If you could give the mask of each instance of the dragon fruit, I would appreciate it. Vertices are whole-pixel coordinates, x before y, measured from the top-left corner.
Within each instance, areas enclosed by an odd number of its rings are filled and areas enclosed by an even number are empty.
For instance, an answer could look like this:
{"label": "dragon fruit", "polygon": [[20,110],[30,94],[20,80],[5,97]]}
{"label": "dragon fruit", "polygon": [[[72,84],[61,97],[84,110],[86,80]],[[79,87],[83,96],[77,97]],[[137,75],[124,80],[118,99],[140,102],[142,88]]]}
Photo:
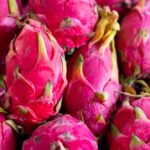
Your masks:
{"label": "dragon fruit", "polygon": [[[16,142],[16,136],[15,132],[11,126],[10,125],[10,120],[6,120],[5,115],[2,113],[0,113],[0,149],[3,150],[10,150],[10,146],[11,148],[11,150],[16,150],[16,145],[17,147]],[[0,108],[0,112],[1,111],[4,109]]]}
{"label": "dragon fruit", "polygon": [[101,18],[97,25],[96,32],[95,36],[92,41],[87,44],[78,50],[73,57],[69,60],[68,65],[68,86],[65,93],[64,104],[67,112],[76,117],[84,121],[96,136],[101,136],[104,131],[105,131],[107,123],[117,99],[118,94],[115,94],[114,91],[118,91],[120,87],[118,81],[118,70],[117,66],[116,53],[113,40],[117,30],[119,30],[119,25],[117,22],[118,16],[117,12],[111,12],[108,7],[104,8],[104,9],[100,10],[100,14]]}
{"label": "dragon fruit", "polygon": [[20,16],[21,11],[21,7],[20,0],[0,0],[0,12],[1,10],[0,17],[0,74],[4,74],[5,72],[5,58],[7,54],[9,48],[9,44],[11,40],[12,40],[15,35],[17,31],[16,18]]}
{"label": "dragon fruit", "polygon": [[136,4],[137,0],[96,0],[99,5],[103,7],[104,6],[108,6],[113,10],[115,10],[119,12],[119,13],[123,13],[123,14],[130,8],[134,5]]}
{"label": "dragon fruit", "polygon": [[40,149],[47,150],[54,150],[58,149],[65,150],[69,149],[70,150],[98,150],[98,148],[95,137],[93,135],[91,132],[83,122],[77,120],[69,115],[65,115],[60,117],[59,117],[52,121],[45,123],[47,124],[42,125],[39,127],[33,132],[31,137],[23,143],[23,150],[42,150]]}
{"label": "dragon fruit", "polygon": [[87,42],[93,34],[93,30],[97,21],[98,17],[95,1],[96,0],[68,0],[70,1],[64,0],[47,0],[39,1],[41,0],[32,1],[34,0],[29,0],[29,4],[31,12],[31,16],[39,20],[43,23],[47,25],[48,29],[49,28],[56,38],[61,46],[63,47],[65,51],[70,49],[72,48],[79,47]]}
{"label": "dragon fruit", "polygon": [[15,120],[24,127],[26,132],[36,125],[40,123],[51,116],[56,114],[60,105],[60,99],[67,83],[66,78],[66,66],[63,49],[60,47],[48,29],[40,23],[30,19],[23,23],[24,26],[21,32],[11,43],[9,52],[6,58],[6,73],[5,80],[7,88],[6,96],[6,100],[4,105],[6,109],[8,109],[11,113],[10,117]]}
{"label": "dragon fruit", "polygon": [[138,99],[126,100],[118,111],[114,118],[113,123],[109,137],[110,146],[110,150],[149,150],[150,148],[150,123],[150,113],[149,109],[150,105],[149,100],[150,102],[150,97],[145,97]]}
{"label": "dragon fruit", "polygon": [[149,7],[150,5],[139,5],[139,4],[134,8],[133,8],[130,12],[123,20],[121,24],[121,29],[119,33],[116,41],[117,45],[117,48],[120,55],[120,60],[121,60],[124,72],[127,76],[137,76],[135,75],[145,76],[149,74],[150,72],[150,50],[149,52],[150,46],[150,35],[149,37],[150,32],[150,28],[149,24],[150,20],[150,11]]}

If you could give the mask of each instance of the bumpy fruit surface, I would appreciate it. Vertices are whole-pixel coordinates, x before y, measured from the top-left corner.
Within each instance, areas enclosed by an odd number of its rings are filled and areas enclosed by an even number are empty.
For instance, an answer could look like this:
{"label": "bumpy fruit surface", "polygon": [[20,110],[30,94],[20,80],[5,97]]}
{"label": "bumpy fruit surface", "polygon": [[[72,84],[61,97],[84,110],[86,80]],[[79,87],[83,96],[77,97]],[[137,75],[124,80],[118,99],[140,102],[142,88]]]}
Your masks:
{"label": "bumpy fruit surface", "polygon": [[32,134],[30,138],[31,139],[26,140],[23,145],[23,150],[48,150],[58,150],[56,149],[65,150],[98,150],[97,144],[95,138],[91,132],[83,122],[77,120],[69,115],[64,115],[64,116],[56,118],[56,119],[45,124],[37,128]]}
{"label": "bumpy fruit surface", "polygon": [[38,22],[31,20],[27,20],[27,23],[24,23],[24,26],[21,32],[11,43],[10,49],[8,54],[6,58],[6,74],[5,78],[7,89],[6,97],[5,108],[10,110],[12,118],[28,129],[33,125],[41,122],[57,112],[58,107],[56,107],[57,103],[59,106],[59,101],[62,95],[64,89],[67,83],[66,80],[66,66],[65,59],[63,54],[63,50],[58,44],[50,32],[43,26]]}
{"label": "bumpy fruit surface", "polygon": [[35,1],[31,0],[29,1],[30,7],[31,12],[32,10],[32,17],[33,17],[39,20],[43,23],[47,25],[47,26],[52,32],[60,44],[64,49],[68,49],[72,48],[79,47],[87,42],[93,34],[93,30],[97,21],[98,17],[96,10],[95,0],[46,0],[40,1],[42,0],[37,0]]}
{"label": "bumpy fruit surface", "polygon": [[97,25],[96,34],[93,40],[78,50],[73,57],[69,60],[68,65],[68,82],[69,82],[64,99],[65,105],[67,112],[76,117],[84,121],[97,137],[101,135],[105,129],[109,118],[117,99],[117,95],[113,92],[119,90],[118,76],[118,72],[116,56],[113,40],[117,30],[120,28],[117,22],[118,16],[117,12],[110,12],[109,8],[105,8],[100,11],[101,18]]}
{"label": "bumpy fruit surface", "polygon": [[143,98],[136,100],[136,99],[129,102],[130,101],[125,101],[122,106],[118,111],[114,118],[113,124],[111,130],[109,142],[110,142],[110,150],[149,150],[150,148],[150,111],[149,109],[150,105],[149,100],[150,102],[150,97],[146,97],[148,98]]}
{"label": "bumpy fruit surface", "polygon": [[4,74],[5,72],[5,58],[7,54],[9,47],[10,41],[12,40],[16,33],[17,29],[16,18],[20,16],[21,9],[20,0],[0,0],[0,32],[0,74]]}
{"label": "bumpy fruit surface", "polygon": [[133,6],[135,3],[136,5],[137,0],[96,0],[99,5],[103,7],[104,6],[108,6],[113,10],[119,11],[118,12],[123,14],[128,12],[126,11]]}
{"label": "bumpy fruit surface", "polygon": [[149,5],[145,6],[143,6],[137,5],[136,7],[132,9],[130,13],[124,18],[121,24],[121,29],[118,35],[117,40],[117,48],[120,55],[120,60],[121,60],[124,71],[124,73],[128,76],[140,75],[144,76],[150,73],[150,35],[149,37],[150,32],[150,28],[149,24],[150,20],[150,9]]}

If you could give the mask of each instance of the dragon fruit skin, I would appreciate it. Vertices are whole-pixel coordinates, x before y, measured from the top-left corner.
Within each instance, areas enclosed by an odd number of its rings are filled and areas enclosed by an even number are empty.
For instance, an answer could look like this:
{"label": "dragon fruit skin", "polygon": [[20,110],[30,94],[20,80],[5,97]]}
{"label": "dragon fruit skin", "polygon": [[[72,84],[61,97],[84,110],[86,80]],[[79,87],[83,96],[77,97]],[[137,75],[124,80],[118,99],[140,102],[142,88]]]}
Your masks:
{"label": "dragon fruit skin", "polygon": [[96,0],[96,1],[99,5],[103,7],[104,6],[108,6],[113,10],[115,10],[122,14],[123,13],[124,14],[128,8],[131,8],[135,3],[136,5],[137,0]]}
{"label": "dragon fruit skin", "polygon": [[121,60],[124,71],[124,73],[128,76],[139,75],[144,76],[150,73],[150,50],[149,52],[150,46],[150,36],[149,38],[150,30],[149,24],[150,20],[150,12],[149,5],[144,7],[139,6],[137,5],[136,7],[132,9],[130,13],[124,18],[121,24],[121,29],[119,33],[116,41],[117,45],[117,48],[120,55],[120,60]]}
{"label": "dragon fruit skin", "polygon": [[9,47],[10,42],[16,34],[17,30],[16,18],[20,16],[21,10],[21,4],[20,0],[0,0],[0,11],[1,9],[0,18],[0,74],[4,74],[5,70],[5,66],[4,61],[5,63],[5,58],[7,54]]}
{"label": "dragon fruit skin", "polygon": [[5,107],[7,109],[11,112],[11,117],[23,126],[27,130],[38,124],[42,121],[55,114],[58,108],[56,107],[57,103],[59,107],[60,99],[67,83],[66,78],[66,66],[63,49],[60,47],[50,32],[43,26],[40,23],[30,19],[28,20],[28,24],[24,23],[24,26],[21,32],[11,43],[10,49],[8,54],[6,58],[6,73],[5,80],[7,88]]}
{"label": "dragon fruit skin", "polygon": [[93,135],[91,132],[83,122],[77,120],[69,115],[65,115],[60,117],[59,117],[52,121],[45,123],[47,124],[42,125],[35,130],[32,134],[30,138],[23,143],[23,150],[42,150],[40,149],[47,150],[51,149],[49,150],[61,149],[66,150],[64,149],[75,150],[73,149],[80,150],[98,150],[98,148],[95,137]]}
{"label": "dragon fruit skin", "polygon": [[[68,113],[84,121],[91,130],[96,136],[100,136],[105,131],[108,120],[112,112],[117,99],[118,95],[113,92],[119,90],[118,74],[118,70],[117,66],[116,59],[115,49],[111,49],[110,47],[114,47],[110,43],[114,36],[111,35],[108,39],[101,39],[102,43],[100,42],[93,44],[91,42],[87,44],[78,50],[73,57],[69,60],[68,65],[68,84],[65,95],[64,99],[65,107]],[[106,20],[110,18],[113,18],[113,12],[111,16],[110,11],[104,9],[102,20]],[[105,14],[109,15],[106,18]]]}
{"label": "dragon fruit skin", "polygon": [[14,130],[7,124],[5,117],[1,112],[0,115],[0,149],[3,150],[10,150],[10,146],[11,148],[11,150],[16,150],[16,136]]}
{"label": "dragon fruit skin", "polygon": [[150,148],[150,139],[149,141],[150,133],[150,112],[149,107],[150,105],[149,100],[150,102],[150,97],[143,97],[145,98],[135,99],[133,100],[129,102],[130,101],[125,101],[122,106],[118,111],[114,118],[114,119],[110,135],[109,134],[110,150],[149,150]]}
{"label": "dragon fruit skin", "polygon": [[79,47],[87,42],[93,34],[93,30],[97,21],[98,17],[98,15],[96,11],[96,7],[95,0],[68,0],[70,1],[64,0],[55,0],[47,1],[49,0],[39,1],[41,0],[34,1],[30,0],[29,2],[30,10],[32,11],[32,15],[42,22],[43,23],[47,25],[47,26],[52,32],[58,41],[61,46],[66,50],[68,50],[71,48]]}

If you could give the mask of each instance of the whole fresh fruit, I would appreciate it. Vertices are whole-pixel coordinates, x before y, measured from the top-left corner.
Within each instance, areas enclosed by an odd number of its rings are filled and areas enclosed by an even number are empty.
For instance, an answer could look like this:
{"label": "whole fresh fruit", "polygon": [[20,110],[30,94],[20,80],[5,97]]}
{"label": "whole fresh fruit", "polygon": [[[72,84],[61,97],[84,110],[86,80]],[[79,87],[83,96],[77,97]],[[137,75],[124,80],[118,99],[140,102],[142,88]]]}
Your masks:
{"label": "whole fresh fruit", "polygon": [[149,24],[150,20],[150,9],[149,5],[139,4],[137,6],[132,9],[129,13],[123,20],[121,24],[121,29],[117,37],[116,44],[117,42],[117,49],[119,53],[121,62],[122,62],[122,66],[124,70],[124,73],[128,76],[133,76],[137,75],[144,76],[148,75],[150,72],[150,35],[149,37],[150,32],[150,28]]}
{"label": "whole fresh fruit", "polygon": [[5,72],[5,58],[7,54],[9,47],[10,42],[13,38],[15,35],[17,31],[17,27],[16,20],[18,16],[19,18],[21,11],[21,7],[20,0],[0,0],[0,32],[0,74],[4,74]]}
{"label": "whole fresh fruit", "polygon": [[32,1],[34,0],[29,0],[29,4],[32,17],[37,19],[43,23],[49,28],[56,38],[61,46],[66,50],[77,47],[77,48],[84,44],[91,38],[93,34],[93,30],[97,21],[98,17],[95,1],[96,0],[44,0],[40,0]]}
{"label": "whole fresh fruit", "polygon": [[117,22],[118,16],[117,12],[111,12],[107,6],[106,8],[100,10],[100,14],[101,18],[97,25],[96,32],[95,36],[92,41],[87,44],[79,49],[68,62],[68,84],[64,100],[65,106],[67,112],[76,117],[84,121],[91,130],[96,136],[100,136],[105,130],[107,124],[116,102],[118,94],[113,91],[119,91],[118,73],[116,53],[113,40],[116,33],[119,29],[119,25]]}
{"label": "whole fresh fruit", "polygon": [[150,105],[149,100],[150,102],[150,97],[143,97],[145,98],[135,99],[131,99],[130,101],[126,100],[118,111],[114,118],[113,123],[111,130],[111,132],[109,136],[110,150],[149,150],[150,148],[150,112],[149,107]]}
{"label": "whole fresh fruit", "polygon": [[23,150],[58,150],[56,149],[63,150],[98,150],[98,148],[95,137],[93,135],[91,132],[83,122],[77,120],[69,115],[66,115],[59,117],[52,121],[45,123],[47,124],[42,125],[35,130],[32,134],[30,138],[31,139],[26,140],[23,145]]}
{"label": "whole fresh fruit", "polygon": [[24,130],[30,130],[33,126],[38,124],[58,112],[56,105],[60,106],[59,105],[60,99],[65,88],[67,83],[66,78],[66,66],[63,49],[60,47],[48,29],[40,23],[30,19],[23,23],[23,28],[21,32],[11,43],[9,52],[6,58],[6,74],[5,79],[7,90],[6,96],[5,107],[7,109],[11,112],[11,118],[14,119],[26,129]]}

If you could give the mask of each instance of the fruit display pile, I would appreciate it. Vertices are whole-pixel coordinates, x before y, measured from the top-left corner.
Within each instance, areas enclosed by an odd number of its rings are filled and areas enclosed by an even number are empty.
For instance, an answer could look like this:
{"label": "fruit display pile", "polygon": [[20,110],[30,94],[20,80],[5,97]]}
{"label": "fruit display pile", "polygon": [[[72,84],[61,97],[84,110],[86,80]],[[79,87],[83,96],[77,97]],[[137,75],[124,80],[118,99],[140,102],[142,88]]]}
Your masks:
{"label": "fruit display pile", "polygon": [[150,150],[150,0],[0,0],[0,150]]}

